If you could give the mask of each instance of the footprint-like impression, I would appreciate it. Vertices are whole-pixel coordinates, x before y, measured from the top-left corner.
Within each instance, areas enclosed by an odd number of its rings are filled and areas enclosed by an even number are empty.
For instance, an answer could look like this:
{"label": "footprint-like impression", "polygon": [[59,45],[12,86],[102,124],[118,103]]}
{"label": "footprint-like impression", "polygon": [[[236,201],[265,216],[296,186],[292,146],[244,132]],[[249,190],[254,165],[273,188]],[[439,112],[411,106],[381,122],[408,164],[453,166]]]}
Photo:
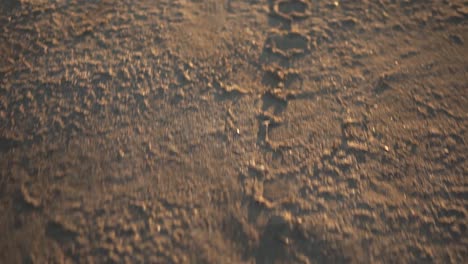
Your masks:
{"label": "footprint-like impression", "polygon": [[278,0],[273,3],[273,14],[284,19],[290,20],[297,19],[302,19],[307,17],[310,15],[310,11],[309,3],[304,0]]}
{"label": "footprint-like impression", "polygon": [[300,89],[303,81],[301,76],[298,70],[292,69],[285,69],[279,66],[275,65],[271,65],[264,67],[264,75],[262,81],[262,83],[270,87],[275,88],[286,88],[288,89],[293,88]]}
{"label": "footprint-like impression", "polygon": [[265,48],[271,52],[286,58],[291,58],[300,55],[306,54],[310,49],[310,39],[307,35],[297,31],[278,31],[274,30],[267,39],[265,43]]}

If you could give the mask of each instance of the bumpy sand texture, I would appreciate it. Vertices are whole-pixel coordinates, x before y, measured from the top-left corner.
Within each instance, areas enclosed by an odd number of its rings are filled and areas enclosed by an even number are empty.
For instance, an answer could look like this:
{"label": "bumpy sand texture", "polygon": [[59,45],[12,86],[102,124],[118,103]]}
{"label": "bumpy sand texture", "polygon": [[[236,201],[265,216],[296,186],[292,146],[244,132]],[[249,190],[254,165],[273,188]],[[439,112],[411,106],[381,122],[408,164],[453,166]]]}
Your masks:
{"label": "bumpy sand texture", "polygon": [[0,263],[102,263],[106,262],[151,263],[320,263],[324,262],[463,263],[468,259],[467,219],[468,201],[467,164],[468,86],[468,0],[363,0],[355,1],[297,0],[97,0],[0,1]]}

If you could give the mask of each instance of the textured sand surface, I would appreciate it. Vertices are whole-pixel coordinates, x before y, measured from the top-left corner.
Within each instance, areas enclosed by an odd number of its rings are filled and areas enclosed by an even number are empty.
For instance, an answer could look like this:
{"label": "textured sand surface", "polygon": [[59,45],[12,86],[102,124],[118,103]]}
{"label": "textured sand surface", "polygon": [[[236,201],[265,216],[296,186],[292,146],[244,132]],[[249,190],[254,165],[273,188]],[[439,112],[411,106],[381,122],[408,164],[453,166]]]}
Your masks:
{"label": "textured sand surface", "polygon": [[437,263],[465,263],[468,258],[467,220],[468,200],[467,124],[468,118],[468,1],[458,0],[269,0],[89,0],[0,0],[0,263]]}

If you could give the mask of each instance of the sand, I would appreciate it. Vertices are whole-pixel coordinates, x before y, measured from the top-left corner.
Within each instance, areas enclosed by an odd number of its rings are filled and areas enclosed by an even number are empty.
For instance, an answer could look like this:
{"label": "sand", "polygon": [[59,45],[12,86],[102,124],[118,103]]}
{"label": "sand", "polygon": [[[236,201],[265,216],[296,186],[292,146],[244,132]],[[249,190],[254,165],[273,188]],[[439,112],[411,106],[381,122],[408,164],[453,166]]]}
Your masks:
{"label": "sand", "polygon": [[0,263],[440,263],[465,263],[468,258],[467,222],[468,198],[467,128],[468,122],[468,1],[371,0],[347,1],[303,0],[101,0],[85,1],[77,0],[9,0],[0,2]]}

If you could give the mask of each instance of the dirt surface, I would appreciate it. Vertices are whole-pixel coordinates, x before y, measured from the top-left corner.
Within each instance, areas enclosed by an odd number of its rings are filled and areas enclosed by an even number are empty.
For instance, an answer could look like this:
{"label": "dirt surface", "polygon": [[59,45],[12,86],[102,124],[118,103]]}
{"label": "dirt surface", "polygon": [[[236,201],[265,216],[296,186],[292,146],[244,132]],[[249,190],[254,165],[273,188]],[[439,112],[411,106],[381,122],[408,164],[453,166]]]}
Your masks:
{"label": "dirt surface", "polygon": [[369,262],[396,263],[465,263],[468,258],[467,220],[468,200],[467,126],[468,122],[468,1],[458,0],[313,0],[120,0],[82,1],[74,0],[0,1],[0,263],[323,263]]}

